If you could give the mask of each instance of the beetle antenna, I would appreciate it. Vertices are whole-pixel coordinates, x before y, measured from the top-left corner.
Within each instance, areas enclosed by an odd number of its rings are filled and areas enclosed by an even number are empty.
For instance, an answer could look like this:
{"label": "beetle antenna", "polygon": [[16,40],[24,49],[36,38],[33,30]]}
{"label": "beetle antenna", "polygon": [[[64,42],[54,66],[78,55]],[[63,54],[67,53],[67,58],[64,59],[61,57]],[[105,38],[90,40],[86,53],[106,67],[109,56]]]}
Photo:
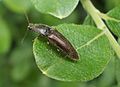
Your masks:
{"label": "beetle antenna", "polygon": [[[27,28],[23,37],[21,41],[21,43],[22,45],[25,39],[28,34],[28,26]],[[30,22],[27,14],[25,10],[24,13],[24,14],[28,24],[29,25]]]}
{"label": "beetle antenna", "polygon": [[26,12],[24,12],[26,19],[29,25],[30,22],[28,16]]}

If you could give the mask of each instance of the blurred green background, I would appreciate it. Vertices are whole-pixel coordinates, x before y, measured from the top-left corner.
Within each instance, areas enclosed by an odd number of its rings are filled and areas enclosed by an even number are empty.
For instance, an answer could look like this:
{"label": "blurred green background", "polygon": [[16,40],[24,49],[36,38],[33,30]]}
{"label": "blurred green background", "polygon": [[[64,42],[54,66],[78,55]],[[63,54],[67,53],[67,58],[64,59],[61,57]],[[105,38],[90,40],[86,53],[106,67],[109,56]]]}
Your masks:
{"label": "blurred green background", "polygon": [[[26,12],[28,16],[31,23],[42,23],[50,25],[56,25],[64,23],[74,23],[79,24],[83,23],[84,17],[85,19],[86,14],[82,7],[80,3],[79,4],[73,13],[68,17],[62,20],[57,19],[52,16],[38,12],[33,6],[30,0],[0,0],[0,87],[120,87],[120,83],[116,77],[116,72],[115,70],[116,66],[116,62],[115,58],[112,58],[110,63],[109,64],[106,68],[102,75],[101,75],[97,78],[91,81],[85,82],[63,82],[54,80],[47,77],[41,73],[36,64],[35,61],[32,51],[32,43],[34,39],[37,35],[31,31],[27,31],[28,22],[27,21],[25,15]],[[103,12],[107,12],[114,7],[120,4],[120,0],[91,0],[94,4],[99,10]],[[25,33],[27,33],[26,37],[24,38]],[[118,75],[120,72],[117,72]]]}

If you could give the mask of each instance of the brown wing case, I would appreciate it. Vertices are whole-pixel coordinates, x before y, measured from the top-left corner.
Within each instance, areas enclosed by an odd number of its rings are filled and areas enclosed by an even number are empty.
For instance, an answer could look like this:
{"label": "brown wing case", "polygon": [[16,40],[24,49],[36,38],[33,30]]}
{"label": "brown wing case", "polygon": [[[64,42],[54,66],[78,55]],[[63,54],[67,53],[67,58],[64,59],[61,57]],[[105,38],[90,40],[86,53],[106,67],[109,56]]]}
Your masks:
{"label": "brown wing case", "polygon": [[71,58],[73,60],[78,60],[79,58],[78,54],[74,48],[68,40],[60,33],[56,30],[51,30],[51,32],[48,36],[49,42],[60,48],[60,50],[61,50],[69,56],[69,58]]}

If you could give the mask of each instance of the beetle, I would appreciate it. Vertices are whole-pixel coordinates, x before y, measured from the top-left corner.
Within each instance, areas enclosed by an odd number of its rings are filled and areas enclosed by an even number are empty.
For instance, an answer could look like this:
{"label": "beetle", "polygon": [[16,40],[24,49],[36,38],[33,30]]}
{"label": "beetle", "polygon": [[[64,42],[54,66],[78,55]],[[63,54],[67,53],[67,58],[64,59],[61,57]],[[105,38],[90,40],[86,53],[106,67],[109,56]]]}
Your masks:
{"label": "beetle", "polygon": [[55,29],[47,25],[43,24],[37,24],[29,23],[28,28],[28,29],[38,33],[43,36],[47,37],[47,38],[50,44],[51,43],[52,44],[58,48],[63,52],[71,59],[75,61],[76,61],[80,58],[79,57],[77,52],[69,41],[59,32]]}

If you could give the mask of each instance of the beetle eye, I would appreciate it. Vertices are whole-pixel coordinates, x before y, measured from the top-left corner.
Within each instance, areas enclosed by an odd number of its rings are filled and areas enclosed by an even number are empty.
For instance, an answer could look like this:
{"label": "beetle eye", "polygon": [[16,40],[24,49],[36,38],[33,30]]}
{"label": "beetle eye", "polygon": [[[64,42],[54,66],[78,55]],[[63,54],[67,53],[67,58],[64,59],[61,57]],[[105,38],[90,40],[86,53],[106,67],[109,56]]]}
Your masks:
{"label": "beetle eye", "polygon": [[28,28],[30,30],[32,30],[33,24],[31,23],[29,23]]}
{"label": "beetle eye", "polygon": [[32,30],[31,26],[28,26],[28,29],[31,30]]}

